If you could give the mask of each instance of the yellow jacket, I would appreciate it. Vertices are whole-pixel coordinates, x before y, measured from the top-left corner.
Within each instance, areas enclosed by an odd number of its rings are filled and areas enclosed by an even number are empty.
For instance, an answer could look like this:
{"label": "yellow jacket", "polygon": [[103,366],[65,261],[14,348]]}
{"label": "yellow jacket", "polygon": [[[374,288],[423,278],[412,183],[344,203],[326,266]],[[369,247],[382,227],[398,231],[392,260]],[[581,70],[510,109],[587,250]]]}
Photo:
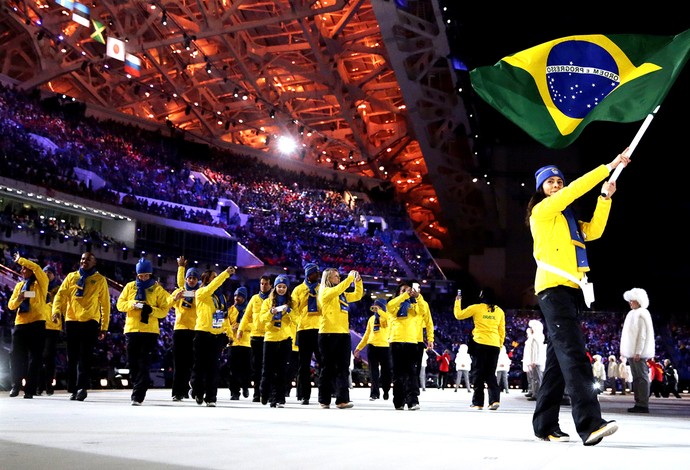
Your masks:
{"label": "yellow jacket", "polygon": [[[291,295],[293,307],[293,317],[298,320],[297,325],[297,331],[312,329],[318,329],[321,321],[317,300],[317,312],[308,312],[308,301],[310,294],[309,289],[304,281],[294,288]],[[317,284],[316,291],[318,296],[319,284]]]}
{"label": "yellow jacket", "polygon": [[8,310],[17,310],[15,321],[15,325],[19,325],[33,323],[39,321],[48,321],[47,315],[46,304],[49,280],[47,275],[39,265],[27,259],[20,257],[17,263],[33,272],[35,280],[29,289],[34,292],[34,297],[26,299],[29,301],[29,311],[20,313],[18,310],[22,302],[19,297],[26,280],[22,280],[15,285],[13,292],[8,302]]}
{"label": "yellow jacket", "polygon": [[269,297],[263,301],[260,314],[261,321],[264,325],[265,330],[264,341],[267,342],[276,342],[285,340],[292,337],[292,325],[291,310],[289,308],[282,312],[282,319],[278,322],[280,326],[276,326],[271,311],[272,306],[272,301],[271,297]]}
{"label": "yellow jacket", "polygon": [[432,343],[434,342],[434,325],[432,316],[430,311],[430,307],[421,294],[419,294],[417,300],[419,310],[419,314],[416,318],[419,324],[418,333],[418,343],[424,342],[424,332],[426,329],[426,336],[427,342]]}
{"label": "yellow jacket", "polygon": [[505,339],[505,312],[499,307],[494,305],[494,310],[490,311],[489,305],[484,303],[474,304],[462,309],[460,299],[456,299],[454,305],[454,315],[456,319],[461,320],[472,317],[474,322],[474,328],[472,332],[473,338],[476,343],[491,346],[502,347]]}
{"label": "yellow jacket", "polygon": [[[242,318],[238,319],[239,315],[239,311],[235,305],[231,306],[228,311],[229,322],[233,331],[233,336],[237,338],[237,334],[236,334],[240,327],[242,321],[247,314],[248,308],[248,302],[245,308],[245,312]],[[251,335],[251,329],[246,321],[245,323],[245,329],[243,332],[241,339],[235,339],[233,343],[233,347],[238,346],[250,347]]]}
{"label": "yellow jacket", "polygon": [[[581,279],[585,273],[578,270],[575,246],[572,241],[566,217],[562,213],[568,206],[581,196],[588,192],[607,177],[609,172],[605,165],[601,165],[575,180],[554,194],[544,199],[533,207],[530,217],[530,228],[533,239],[533,254],[536,259],[567,272],[576,278]],[[602,235],[607,222],[611,207],[611,199],[604,199],[599,195],[591,221],[587,222],[578,221],[586,243],[596,239]],[[578,284],[537,266],[534,286],[536,294],[548,288],[560,285],[579,288]]]}
{"label": "yellow jacket", "polygon": [[110,295],[106,278],[97,272],[87,278],[83,296],[79,298],[75,295],[80,274],[77,270],[67,275],[54,298],[52,312],[60,316],[64,315],[64,321],[76,321],[83,322],[94,320],[100,323],[100,331],[105,332],[109,326],[111,305]]}
{"label": "yellow jacket", "polygon": [[151,333],[160,334],[159,319],[165,318],[168,314],[171,307],[172,299],[167,291],[157,282],[153,284],[150,288],[146,289],[146,300],[141,302],[149,305],[153,310],[150,314],[148,323],[142,323],[141,320],[142,309],[134,305],[141,301],[135,299],[137,291],[136,281],[131,281],[125,285],[117,301],[116,306],[118,310],[126,314],[126,319],[124,329],[124,333]]}
{"label": "yellow jacket", "polygon": [[[230,340],[234,339],[229,319],[227,310],[217,312],[213,294],[230,276],[225,270],[218,275],[208,284],[197,289],[195,299],[197,307],[197,317],[195,327],[195,331],[203,331],[218,335],[219,334],[226,334]],[[221,322],[220,317],[221,314],[223,318]]]}
{"label": "yellow jacket", "polygon": [[408,316],[402,317],[397,316],[402,303],[410,298],[409,292],[402,292],[400,295],[388,301],[387,309],[390,331],[389,343],[418,343],[421,329],[421,323],[419,317],[423,316],[424,305],[420,302],[410,304],[407,315]]}
{"label": "yellow jacket", "polygon": [[61,316],[57,316],[57,321],[53,322],[52,319],[52,306],[53,300],[61,284],[55,279],[57,283],[51,290],[49,281],[48,288],[48,293],[46,299],[46,330],[62,331],[62,320]]}
{"label": "yellow jacket", "polygon": [[355,283],[355,292],[345,292],[355,280],[354,275],[349,275],[337,285],[332,287],[327,287],[321,286],[318,292],[318,305],[321,312],[321,319],[319,327],[319,333],[350,333],[349,320],[349,315],[347,310],[341,310],[339,295],[344,293],[348,303],[359,301],[363,295],[363,283],[361,279]]}
{"label": "yellow jacket", "polygon": [[174,307],[175,313],[175,319],[174,330],[194,330],[195,328],[197,315],[196,298],[186,299],[184,296],[176,301],[174,300],[179,291],[185,291],[184,286],[173,291],[170,297],[171,306]]}
{"label": "yellow jacket", "polygon": [[381,347],[389,347],[389,324],[387,316],[385,312],[381,312],[379,316],[379,326],[378,330],[375,330],[375,315],[371,315],[367,322],[367,326],[365,332],[355,350],[360,352],[365,346],[370,345]]}
{"label": "yellow jacket", "polygon": [[250,337],[258,337],[263,338],[265,334],[265,329],[264,325],[261,321],[260,316],[261,308],[264,301],[261,297],[259,293],[252,296],[245,311],[245,314],[240,323],[239,328],[243,333],[243,337],[248,330],[250,333]]}

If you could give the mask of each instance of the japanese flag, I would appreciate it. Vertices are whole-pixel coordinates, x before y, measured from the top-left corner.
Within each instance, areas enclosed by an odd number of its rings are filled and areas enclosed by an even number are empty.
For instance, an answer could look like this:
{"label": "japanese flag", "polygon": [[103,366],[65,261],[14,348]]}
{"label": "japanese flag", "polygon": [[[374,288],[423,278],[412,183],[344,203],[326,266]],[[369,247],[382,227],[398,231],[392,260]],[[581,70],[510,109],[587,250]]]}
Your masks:
{"label": "japanese flag", "polygon": [[124,41],[111,37],[107,37],[107,48],[106,55],[113,58],[121,61],[125,61],[125,45]]}

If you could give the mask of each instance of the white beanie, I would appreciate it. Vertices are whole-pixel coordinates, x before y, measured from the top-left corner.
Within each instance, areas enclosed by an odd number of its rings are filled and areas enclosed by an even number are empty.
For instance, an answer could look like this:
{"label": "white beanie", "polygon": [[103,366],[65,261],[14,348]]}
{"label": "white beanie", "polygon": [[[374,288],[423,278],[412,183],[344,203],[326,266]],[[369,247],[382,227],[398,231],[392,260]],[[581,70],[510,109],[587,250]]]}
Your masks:
{"label": "white beanie", "polygon": [[637,301],[640,305],[640,307],[645,308],[645,309],[649,307],[649,299],[647,294],[645,290],[640,288],[634,288],[625,292],[623,297],[625,301],[629,302],[633,300]]}

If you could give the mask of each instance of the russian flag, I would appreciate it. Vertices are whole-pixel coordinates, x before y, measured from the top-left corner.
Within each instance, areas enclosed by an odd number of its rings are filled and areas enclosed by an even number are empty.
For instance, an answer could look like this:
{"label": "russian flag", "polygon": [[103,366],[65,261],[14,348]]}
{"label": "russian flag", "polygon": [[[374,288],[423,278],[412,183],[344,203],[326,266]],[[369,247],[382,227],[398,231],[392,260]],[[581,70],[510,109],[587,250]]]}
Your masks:
{"label": "russian flag", "polygon": [[125,57],[125,64],[124,69],[126,73],[134,77],[140,77],[141,61],[138,57],[132,54],[127,53]]}
{"label": "russian flag", "polygon": [[90,27],[90,9],[86,6],[75,2],[73,11],[72,20],[86,27]]}

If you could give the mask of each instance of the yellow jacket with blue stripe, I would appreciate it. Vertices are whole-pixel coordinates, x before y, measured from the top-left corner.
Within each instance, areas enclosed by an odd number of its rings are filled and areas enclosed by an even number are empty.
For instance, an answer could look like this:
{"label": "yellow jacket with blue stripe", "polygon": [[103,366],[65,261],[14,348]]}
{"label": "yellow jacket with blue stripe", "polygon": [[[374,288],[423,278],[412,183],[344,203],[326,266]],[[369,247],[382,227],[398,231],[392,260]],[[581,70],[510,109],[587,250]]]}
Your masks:
{"label": "yellow jacket with blue stripe", "polygon": [[272,299],[270,296],[263,301],[260,314],[260,318],[265,328],[264,342],[277,342],[292,338],[292,332],[293,324],[292,313],[289,307],[282,312],[282,317],[279,321],[273,320],[273,314],[271,313],[272,303]]}
{"label": "yellow jacket with blue stripe", "polygon": [[100,323],[100,331],[104,332],[108,330],[111,310],[110,295],[106,278],[97,272],[87,277],[82,297],[76,297],[77,282],[81,277],[78,270],[68,274],[62,283],[53,301],[52,311],[53,315],[64,316],[64,321],[76,321],[83,322],[94,320]]}
{"label": "yellow jacket with blue stripe", "polygon": [[[600,165],[534,206],[529,219],[532,236],[534,241],[533,252],[535,259],[560,269],[572,275],[577,279],[582,279],[585,272],[578,270],[575,246],[572,241],[569,227],[566,218],[562,212],[572,203],[581,196],[587,193],[608,176],[609,171],[606,165]],[[599,238],[602,234],[607,222],[611,207],[611,199],[604,199],[599,195],[591,221],[587,222],[578,221],[585,243]],[[536,294],[548,288],[560,285],[579,288],[577,284],[538,266],[536,272],[534,287]]]}
{"label": "yellow jacket with blue stripe", "polygon": [[[341,304],[340,294],[344,294],[347,303],[359,301],[363,295],[363,284],[362,280],[356,281],[354,275],[349,275],[336,286],[328,287],[322,285],[319,289],[317,300],[321,313],[321,319],[319,327],[319,333],[350,333],[349,320],[349,313],[345,306]],[[355,287],[354,292],[345,292],[354,281]]]}
{"label": "yellow jacket with blue stripe", "polygon": [[[308,305],[309,297],[312,296],[306,283],[302,282],[294,288],[291,295],[293,306],[293,317],[298,319],[297,326],[297,331],[319,328],[321,319],[317,301],[317,312],[308,312]],[[316,299],[318,299],[319,284],[317,284],[316,291],[317,292]]]}
{"label": "yellow jacket with blue stripe", "polygon": [[402,292],[400,295],[388,301],[387,309],[390,331],[390,343],[418,343],[420,338],[421,324],[420,318],[424,313],[424,305],[420,302],[410,304],[408,309],[407,316],[398,316],[402,303],[411,298],[408,292]]}
{"label": "yellow jacket with blue stripe", "polygon": [[243,333],[243,337],[248,330],[250,333],[250,337],[264,338],[265,333],[265,329],[264,325],[261,321],[260,316],[262,305],[264,301],[259,293],[252,296],[245,311],[245,314],[240,323],[239,328]]}
{"label": "yellow jacket with blue stripe", "polygon": [[[137,292],[136,281],[131,281],[125,285],[117,301],[116,307],[120,311],[126,314],[124,333],[149,333],[160,334],[159,320],[166,317],[170,311],[172,299],[167,291],[157,282],[146,290],[146,301],[140,301],[135,299]],[[152,311],[149,316],[148,324],[141,322],[141,317],[142,309],[135,306],[139,301],[147,304],[151,307]]]}
{"label": "yellow jacket with blue stripe", "polygon": [[418,343],[424,342],[424,333],[426,330],[426,338],[429,343],[434,343],[434,324],[429,305],[420,293],[417,298],[419,313],[416,318],[419,324],[418,335]]}
{"label": "yellow jacket with blue stripe", "polygon": [[381,312],[379,316],[379,322],[378,329],[375,328],[375,315],[371,315],[367,322],[367,326],[365,332],[356,348],[356,351],[361,351],[365,346],[370,345],[381,347],[389,347],[389,322],[385,312]]}
{"label": "yellow jacket with blue stripe", "polygon": [[[35,292],[34,297],[28,298],[29,308],[28,312],[17,312],[15,319],[15,325],[19,325],[33,323],[39,321],[48,321],[47,315],[46,304],[49,280],[47,275],[39,265],[21,256],[18,260],[18,264],[32,271],[35,278],[35,280],[29,288],[31,291]],[[19,296],[27,280],[22,280],[15,285],[13,292],[8,302],[8,310],[18,310],[23,301],[19,300]]]}
{"label": "yellow jacket with blue stripe", "polygon": [[[235,305],[231,306],[228,311],[229,322],[235,338],[237,338],[237,333],[242,323],[242,321],[248,312],[248,303],[245,302],[245,308],[244,315],[238,321],[239,313],[240,313],[238,309]],[[245,329],[240,339],[236,339],[233,343],[233,347],[237,346],[250,347],[251,338],[250,333],[251,329],[248,326],[247,322],[245,322]]]}
{"label": "yellow jacket with blue stripe", "polygon": [[215,291],[231,276],[225,270],[218,275],[207,285],[205,285],[196,290],[195,296],[197,308],[197,317],[195,327],[195,331],[203,331],[218,335],[221,334],[226,334],[229,339],[234,339],[228,316],[227,309],[217,311],[216,302],[214,295]]}

